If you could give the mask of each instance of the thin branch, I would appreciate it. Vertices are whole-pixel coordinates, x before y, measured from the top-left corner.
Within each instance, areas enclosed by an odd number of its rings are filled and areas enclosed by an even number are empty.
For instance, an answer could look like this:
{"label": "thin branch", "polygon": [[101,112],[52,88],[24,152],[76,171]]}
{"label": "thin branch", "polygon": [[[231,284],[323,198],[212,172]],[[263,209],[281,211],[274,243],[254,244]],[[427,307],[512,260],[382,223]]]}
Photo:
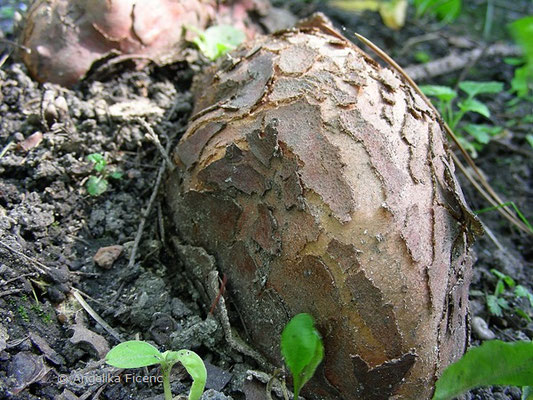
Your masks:
{"label": "thin branch", "polygon": [[175,167],[170,158],[166,149],[162,145],[158,137],[152,128],[144,119],[138,117],[134,119],[141,124],[148,131],[147,136],[156,146],[164,160],[167,165],[167,167],[171,172]]}
{"label": "thin branch", "polygon": [[[471,63],[482,56],[487,57],[504,57],[519,56],[522,54],[521,49],[517,46],[513,46],[505,44],[496,43],[483,49],[475,49],[458,54],[451,54],[445,57],[419,65],[411,65],[404,68],[405,73],[410,76],[413,80],[421,81],[458,70],[463,69]],[[355,35],[359,37],[360,35]]]}
{"label": "thin branch", "polygon": [[73,288],[71,292],[76,299],[89,315],[105,329],[110,335],[114,337],[117,341],[122,342],[122,339],[119,333],[115,330],[100,317],[96,312],[84,299],[78,290]]}
{"label": "thin branch", "polygon": [[142,214],[132,249],[130,257],[128,264],[128,268],[132,268],[134,265],[137,251],[139,246],[146,222],[147,218],[151,211],[155,200],[158,193],[160,184],[163,176],[165,172],[167,164],[163,160],[159,169],[156,180],[148,205],[146,209]]}

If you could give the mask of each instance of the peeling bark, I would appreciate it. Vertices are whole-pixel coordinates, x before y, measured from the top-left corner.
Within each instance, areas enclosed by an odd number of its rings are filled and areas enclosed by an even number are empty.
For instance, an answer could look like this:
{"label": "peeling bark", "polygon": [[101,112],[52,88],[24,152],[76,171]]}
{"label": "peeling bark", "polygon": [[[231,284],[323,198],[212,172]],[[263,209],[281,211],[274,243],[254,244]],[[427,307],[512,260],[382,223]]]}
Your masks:
{"label": "peeling bark", "polygon": [[437,117],[411,87],[393,71],[380,67],[358,48],[340,36],[319,16],[296,29],[253,41],[233,54],[234,63],[222,62],[196,82],[196,114],[173,155],[178,167],[167,183],[167,197],[182,243],[202,247],[215,257],[220,271],[228,276],[229,297],[238,309],[250,335],[250,343],[276,364],[280,365],[279,338],[283,326],[295,313],[308,312],[315,317],[325,342],[325,360],[307,389],[307,396],[318,399],[430,399],[435,381],[445,367],[463,354],[467,340],[467,298],[471,272],[469,245],[473,235],[468,230],[474,220],[453,175],[453,165]]}
{"label": "peeling bark", "polygon": [[152,0],[148,1],[126,0],[36,0],[28,12],[20,41],[30,51],[21,53],[22,58],[31,74],[37,81],[57,83],[66,86],[71,86],[84,77],[94,62],[116,55],[125,55],[135,62],[138,67],[143,67],[150,61],[162,65],[186,59],[187,40],[191,40],[196,34],[187,34],[186,27],[194,27],[202,31],[211,23],[221,23],[232,24],[245,31],[250,39],[258,30],[258,26],[253,24],[247,13],[252,12],[266,17],[270,9],[269,0],[233,0],[218,5],[216,0]]}

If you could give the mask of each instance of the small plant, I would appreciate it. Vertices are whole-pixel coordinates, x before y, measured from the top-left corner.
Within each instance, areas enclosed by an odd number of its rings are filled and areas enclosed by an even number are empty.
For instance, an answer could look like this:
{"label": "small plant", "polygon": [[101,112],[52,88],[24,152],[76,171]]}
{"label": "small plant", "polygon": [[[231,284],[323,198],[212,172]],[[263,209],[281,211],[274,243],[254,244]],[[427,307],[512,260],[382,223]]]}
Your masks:
{"label": "small plant", "polygon": [[458,361],[448,366],[436,384],[433,400],[447,400],[452,399],[471,389],[482,386],[503,385],[522,386],[523,393],[522,400],[532,400],[530,385],[533,383],[533,341],[520,341],[512,343],[507,343],[497,340],[485,341],[481,346],[471,349]]}
{"label": "small plant", "polygon": [[105,158],[102,154],[98,153],[92,153],[87,156],[87,160],[93,163],[93,171],[96,172],[96,175],[90,175],[86,183],[86,188],[89,195],[94,196],[99,196],[107,190],[108,184],[108,178],[118,179],[122,179],[122,173],[118,171],[109,171],[107,165]]}
{"label": "small plant", "polygon": [[208,28],[203,32],[191,26],[187,28],[198,34],[198,35],[193,41],[204,55],[211,60],[215,60],[230,51],[234,49],[244,41],[245,37],[245,33],[241,30],[229,25],[215,25]]}
{"label": "small plant", "polygon": [[531,38],[533,35],[533,16],[527,16],[517,20],[510,24],[509,28],[515,41],[522,49],[524,54],[523,58],[517,59],[509,59],[505,61],[511,63],[517,66],[514,76],[511,82],[511,92],[516,93],[517,96],[522,98],[527,96],[530,92],[533,86],[533,45]]}
{"label": "small plant", "polygon": [[[516,285],[515,281],[509,276],[494,269],[490,272],[498,278],[495,289],[493,294],[488,294],[485,296],[488,309],[493,316],[503,317],[503,310],[511,310],[508,299],[526,298],[529,303],[529,305],[533,310],[533,294],[531,294],[527,288],[521,285]],[[515,306],[512,310],[518,315],[530,322],[531,322],[531,318],[527,312]]]}
{"label": "small plant", "polygon": [[[470,124],[459,125],[466,113],[471,112],[477,113],[487,118],[491,117],[490,111],[486,105],[474,97],[483,94],[495,94],[503,91],[503,83],[494,81],[488,82],[463,81],[459,84],[459,88],[466,94],[466,98],[461,99],[454,108],[454,99],[458,98],[458,93],[450,87],[434,85],[425,85],[420,87],[423,93],[428,96],[435,97],[438,101],[437,106],[443,118],[457,135],[461,143],[466,149],[470,151],[473,157],[477,156],[477,151],[490,141],[491,137],[497,135],[502,131],[501,127],[482,124]],[[467,140],[463,133],[467,133],[473,140]]]}
{"label": "small plant", "polygon": [[301,389],[305,384],[313,375],[317,367],[324,357],[324,347],[319,332],[316,330],[312,316],[306,313],[301,313],[293,317],[285,327],[281,336],[281,351],[287,366],[293,376],[294,398],[297,399]]}
{"label": "small plant", "polygon": [[414,0],[416,19],[426,14],[431,14],[435,16],[444,23],[448,23],[452,22],[460,15],[462,7],[462,0]]}
{"label": "small plant", "polygon": [[172,395],[170,385],[170,371],[175,363],[180,362],[185,368],[193,380],[188,399],[191,400],[199,400],[203,393],[205,386],[207,376],[207,372],[203,361],[197,354],[190,350],[168,351],[162,353],[156,348],[147,342],[134,340],[121,343],[109,351],[106,356],[106,361],[108,364],[118,368],[138,368],[153,365],[160,364],[162,373],[165,400],[172,400]]}
{"label": "small plant", "polygon": [[17,309],[18,312],[21,318],[24,322],[29,322],[30,320],[29,316],[27,311],[23,305],[19,305]]}

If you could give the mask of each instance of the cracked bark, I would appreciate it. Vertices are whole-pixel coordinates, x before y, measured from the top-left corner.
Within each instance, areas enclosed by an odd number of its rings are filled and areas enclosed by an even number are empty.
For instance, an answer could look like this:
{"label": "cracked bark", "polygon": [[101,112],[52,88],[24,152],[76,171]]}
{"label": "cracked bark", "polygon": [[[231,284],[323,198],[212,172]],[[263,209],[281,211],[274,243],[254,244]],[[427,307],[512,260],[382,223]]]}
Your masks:
{"label": "cracked bark", "polygon": [[140,69],[152,61],[159,66],[193,57],[187,49],[188,43],[196,34],[186,30],[187,26],[203,30],[210,24],[231,24],[245,31],[249,39],[262,30],[247,14],[253,13],[268,20],[271,9],[269,0],[234,0],[220,3],[215,0],[154,0],[148,1],[126,0],[35,0],[28,12],[20,41],[29,51],[21,51],[21,57],[33,78],[40,82],[51,82],[71,87],[88,73],[93,63],[121,55],[123,59],[133,61]]}
{"label": "cracked bark", "polygon": [[178,167],[167,182],[166,195],[181,242],[202,247],[215,257],[219,270],[228,276],[229,297],[239,310],[250,336],[250,343],[274,363],[280,365],[279,338],[283,326],[295,313],[308,312],[315,317],[325,342],[326,358],[307,388],[307,397],[320,399],[430,399],[436,378],[445,367],[463,354],[467,341],[467,310],[471,265],[469,245],[473,235],[467,229],[475,222],[453,176],[453,166],[438,119],[412,88],[391,70],[380,67],[357,47],[340,37],[320,15],[295,29],[255,40],[233,54],[233,62],[223,61],[197,81],[195,116],[173,155]]}

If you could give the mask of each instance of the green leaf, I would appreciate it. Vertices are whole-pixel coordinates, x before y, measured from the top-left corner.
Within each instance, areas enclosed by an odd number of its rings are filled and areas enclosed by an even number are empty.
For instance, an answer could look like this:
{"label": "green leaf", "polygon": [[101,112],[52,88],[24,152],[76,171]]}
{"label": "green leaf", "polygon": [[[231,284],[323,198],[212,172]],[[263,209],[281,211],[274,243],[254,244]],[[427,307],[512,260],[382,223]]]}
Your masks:
{"label": "green leaf", "polygon": [[323,359],[324,351],[322,340],[319,333],[314,326],[314,321],[311,315],[304,312],[293,317],[285,327],[282,333],[281,340],[281,351],[287,366],[292,373],[294,385],[294,394],[296,399],[304,384],[312,377],[317,367]]}
{"label": "green leaf", "polygon": [[533,36],[533,15],[530,15],[517,20],[510,24],[509,23],[509,28],[514,39],[522,48],[528,63],[533,62],[533,42],[531,39]]}
{"label": "green leaf", "polygon": [[533,386],[524,386],[522,389],[522,395],[521,400],[533,400]]}
{"label": "green leaf", "polygon": [[436,384],[436,389],[433,400],[446,400],[451,399],[475,387],[494,385],[503,385],[524,386],[533,383],[533,342],[522,341],[511,343],[507,343],[497,340],[484,342],[480,347],[472,348],[458,362],[448,366]]}
{"label": "green leaf", "polygon": [[123,176],[122,172],[118,171],[114,171],[110,173],[109,176],[110,177],[117,180],[121,179]]}
{"label": "green leaf", "polygon": [[204,55],[210,59],[215,60],[229,51],[235,48],[244,41],[245,37],[244,32],[230,25],[216,25],[210,27],[204,32],[199,34],[193,41]]}
{"label": "green leaf", "polygon": [[486,301],[489,312],[493,315],[500,317],[503,315],[502,310],[498,302],[498,297],[494,295],[486,295]]}
{"label": "green leaf", "polygon": [[445,23],[451,22],[457,18],[460,14],[462,5],[462,0],[415,0],[414,2],[416,10],[416,16],[417,18],[427,13],[433,14]]}
{"label": "green leaf", "polygon": [[105,192],[107,190],[108,182],[102,177],[90,176],[87,181],[86,184],[87,192],[92,196],[98,196]]}
{"label": "green leaf", "polygon": [[498,280],[495,289],[494,294],[495,296],[499,296],[499,295],[503,294],[503,293],[505,289],[505,285],[502,279]]}
{"label": "green leaf", "polygon": [[105,359],[106,363],[118,368],[137,368],[156,364],[160,363],[162,359],[162,355],[157,348],[146,342],[133,340],[120,343],[108,352]]}
{"label": "green leaf", "polygon": [[467,133],[474,137],[476,141],[482,144],[486,144],[490,142],[491,137],[497,135],[501,132],[503,128],[498,126],[493,126],[481,124],[466,124],[463,128]]}
{"label": "green leaf", "polygon": [[533,321],[529,315],[523,310],[515,307],[514,310],[515,313],[519,316],[525,319],[526,321],[531,322]]}
{"label": "green leaf", "polygon": [[511,93],[515,93],[519,97],[524,97],[528,95],[529,89],[529,84],[531,79],[530,73],[527,66],[525,66],[515,69],[514,75],[511,81]]}
{"label": "green leaf", "polygon": [[419,63],[426,63],[430,61],[431,59],[431,58],[430,54],[424,51],[417,51],[414,55],[414,59]]}
{"label": "green leaf", "polygon": [[451,88],[446,86],[432,85],[423,85],[419,87],[423,93],[428,96],[432,96],[437,98],[443,101],[448,102],[454,99],[458,94]]}
{"label": "green leaf", "polygon": [[87,160],[93,163],[94,165],[93,167],[95,171],[100,172],[104,170],[106,166],[106,162],[104,157],[102,154],[96,153],[92,153],[87,156]]}
{"label": "green leaf", "polygon": [[497,277],[502,280],[506,283],[508,287],[513,288],[514,288],[516,284],[514,280],[509,276],[495,269],[490,269],[491,273],[495,275]]}
{"label": "green leaf", "polygon": [[471,97],[473,97],[479,94],[494,94],[499,93],[503,91],[503,83],[494,81],[483,82],[471,81],[463,81],[459,83],[459,88],[465,92]]}
{"label": "green leaf", "polygon": [[524,64],[525,62],[525,60],[523,58],[519,57],[506,57],[503,59],[506,64],[514,66],[520,66]]}
{"label": "green leaf", "polygon": [[526,136],[526,140],[530,145],[533,149],[533,134],[527,134]]}
{"label": "green leaf", "polygon": [[531,306],[533,309],[533,295],[528,289],[521,285],[517,285],[514,292],[517,297],[525,297],[528,299]]}
{"label": "green leaf", "polygon": [[179,351],[170,353],[175,353],[175,357],[181,362],[193,380],[193,383],[190,390],[188,400],[199,400],[202,396],[205,386],[207,377],[207,373],[205,365],[203,361],[195,352],[188,350],[181,350]]}
{"label": "green leaf", "polygon": [[469,111],[478,113],[488,118],[490,117],[490,111],[487,106],[483,103],[475,99],[467,99],[458,103],[458,106],[462,111],[467,112]]}

